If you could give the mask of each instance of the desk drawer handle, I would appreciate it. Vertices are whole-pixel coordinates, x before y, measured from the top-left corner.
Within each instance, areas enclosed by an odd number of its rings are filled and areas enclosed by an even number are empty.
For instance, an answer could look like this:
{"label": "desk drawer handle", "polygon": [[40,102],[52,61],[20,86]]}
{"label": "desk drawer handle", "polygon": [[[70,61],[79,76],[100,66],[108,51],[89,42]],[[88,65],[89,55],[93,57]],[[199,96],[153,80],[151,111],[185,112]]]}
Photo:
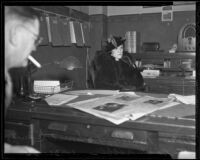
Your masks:
{"label": "desk drawer handle", "polygon": [[131,141],[134,137],[133,133],[129,131],[123,131],[117,130],[119,131],[113,131],[111,136],[114,138],[118,138],[127,139],[131,139]]}
{"label": "desk drawer handle", "polygon": [[60,131],[66,131],[68,127],[67,125],[58,123],[51,123],[48,125],[48,129]]}

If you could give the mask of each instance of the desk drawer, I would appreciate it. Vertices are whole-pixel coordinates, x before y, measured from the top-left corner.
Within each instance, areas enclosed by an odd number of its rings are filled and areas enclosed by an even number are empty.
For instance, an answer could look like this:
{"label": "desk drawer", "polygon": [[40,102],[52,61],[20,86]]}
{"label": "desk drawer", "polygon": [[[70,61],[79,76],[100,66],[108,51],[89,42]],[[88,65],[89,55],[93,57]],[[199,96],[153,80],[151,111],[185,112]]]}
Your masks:
{"label": "desk drawer", "polygon": [[69,140],[80,141],[90,143],[105,145],[115,146],[120,147],[131,148],[131,146],[138,146],[135,148],[140,149],[145,149],[147,144],[146,142],[147,140],[147,135],[146,131],[136,130],[117,127],[98,126],[90,125],[92,124],[69,123],[65,123],[57,121],[51,121],[41,120],[40,123],[40,127],[42,136],[48,135],[52,135],[55,136],[60,139],[65,138]]}
{"label": "desk drawer", "polygon": [[5,141],[8,143],[15,145],[30,145],[31,143],[31,133],[30,135],[31,129],[31,125],[27,125],[22,123],[6,122],[5,125],[5,133],[4,131],[5,137]]}

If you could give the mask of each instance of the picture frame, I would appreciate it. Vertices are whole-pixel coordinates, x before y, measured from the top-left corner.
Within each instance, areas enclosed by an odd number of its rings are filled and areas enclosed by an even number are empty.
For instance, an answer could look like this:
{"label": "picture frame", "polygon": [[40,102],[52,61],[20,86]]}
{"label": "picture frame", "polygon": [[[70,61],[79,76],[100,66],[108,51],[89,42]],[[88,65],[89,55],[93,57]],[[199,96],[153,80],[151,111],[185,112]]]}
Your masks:
{"label": "picture frame", "polygon": [[162,11],[162,15],[161,18],[162,22],[167,21],[173,21],[173,11],[169,10],[170,11]]}

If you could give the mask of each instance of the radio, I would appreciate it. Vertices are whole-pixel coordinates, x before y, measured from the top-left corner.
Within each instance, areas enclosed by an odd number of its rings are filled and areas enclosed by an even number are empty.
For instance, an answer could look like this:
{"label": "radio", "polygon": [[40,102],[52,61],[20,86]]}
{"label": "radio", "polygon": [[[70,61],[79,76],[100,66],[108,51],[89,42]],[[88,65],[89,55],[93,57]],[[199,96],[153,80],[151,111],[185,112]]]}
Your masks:
{"label": "radio", "polygon": [[188,23],[190,24],[185,24],[181,29],[178,36],[178,51],[195,51],[196,49],[196,33],[195,24],[193,23]]}

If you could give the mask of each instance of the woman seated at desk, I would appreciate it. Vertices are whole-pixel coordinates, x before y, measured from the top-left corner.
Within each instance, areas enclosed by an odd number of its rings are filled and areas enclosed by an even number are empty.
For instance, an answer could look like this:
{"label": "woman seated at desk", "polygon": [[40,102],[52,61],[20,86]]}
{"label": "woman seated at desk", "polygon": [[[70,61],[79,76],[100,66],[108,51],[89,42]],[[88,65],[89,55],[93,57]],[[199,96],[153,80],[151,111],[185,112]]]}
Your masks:
{"label": "woman seated at desk", "polygon": [[107,44],[104,50],[99,52],[98,55],[96,54],[93,62],[92,63],[93,67],[94,79],[94,88],[97,89],[108,89],[113,90],[117,89],[122,90],[132,90],[134,91],[143,90],[144,86],[144,81],[142,76],[136,65],[133,63],[131,55],[123,51],[123,47],[124,45],[125,39],[124,39],[120,37],[112,37],[106,42]]}

